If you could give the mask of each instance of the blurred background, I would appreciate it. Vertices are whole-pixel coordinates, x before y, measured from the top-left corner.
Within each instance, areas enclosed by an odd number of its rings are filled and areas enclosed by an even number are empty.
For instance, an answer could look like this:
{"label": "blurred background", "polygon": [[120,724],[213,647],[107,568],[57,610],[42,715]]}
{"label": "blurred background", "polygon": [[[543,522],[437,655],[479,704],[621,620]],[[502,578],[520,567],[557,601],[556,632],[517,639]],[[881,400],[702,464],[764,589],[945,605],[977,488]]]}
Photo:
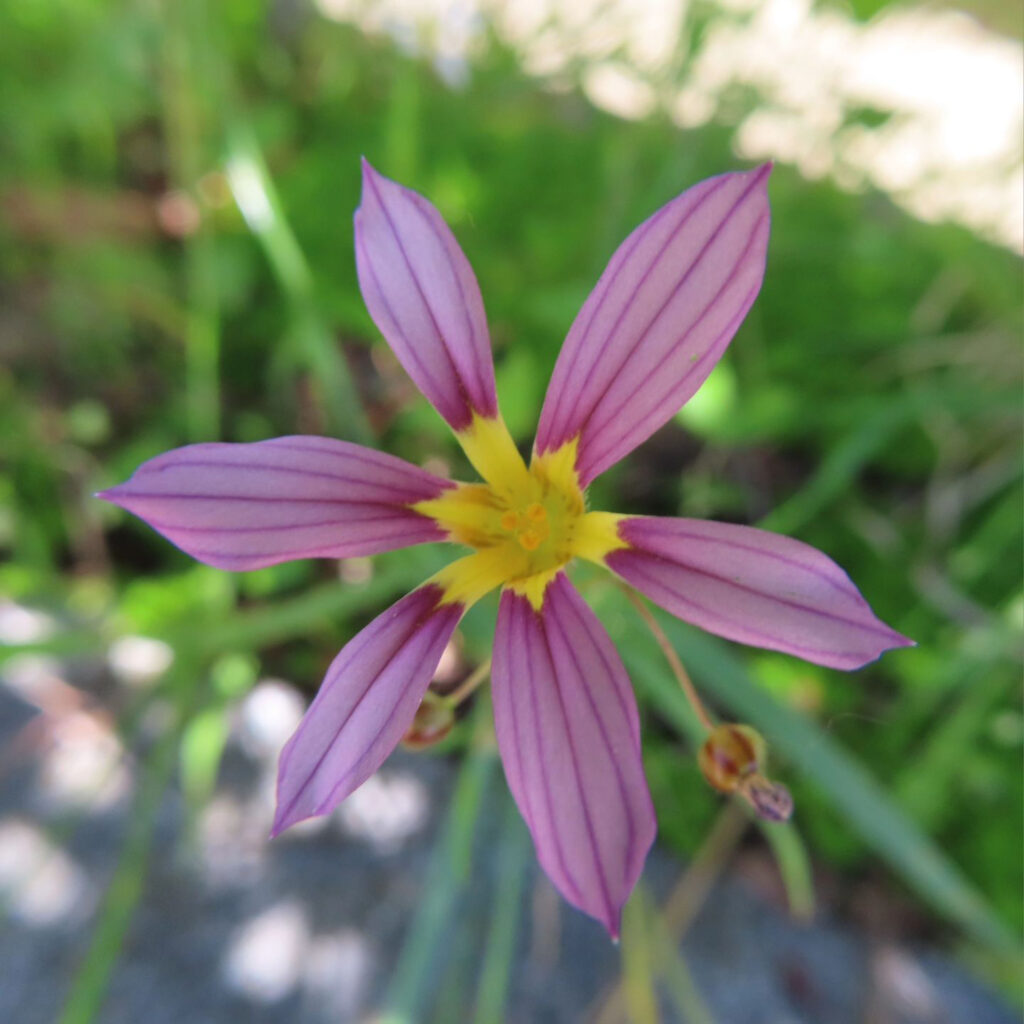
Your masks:
{"label": "blurred background", "polygon": [[[1022,910],[1021,433],[1022,68],[1019,11],[1001,3],[905,5],[876,0],[275,0],[21,0],[0,11],[0,1019],[26,1024],[48,1021],[767,1022],[993,1022],[1019,1019]],[[464,478],[469,472],[441,420],[418,395],[376,333],[357,291],[351,227],[362,155],[439,206],[476,269],[490,318],[503,413],[526,447],[567,326],[619,241],[654,209],[701,178],[771,158],[773,225],[764,289],[722,364],[678,418],[591,488],[593,507],[754,523],[809,541],[843,564],[881,617],[919,642],[851,676],[718,641],[665,618],[660,621],[715,713],[761,729],[798,808],[791,826],[762,826],[709,790],[695,766],[699,731],[651,634],[608,578],[575,573],[623,653],[641,701],[646,763],[660,822],[659,838],[618,945],[561,901],[539,870],[496,761],[484,689],[445,741],[423,753],[400,752],[334,815],[267,842],[276,758],[336,652],[362,625],[446,560],[437,548],[231,575],[195,564],[137,520],[90,497],[160,451],[193,441],[320,433],[361,441]],[[495,601],[468,615],[438,672],[438,688],[456,686],[488,657]]]}

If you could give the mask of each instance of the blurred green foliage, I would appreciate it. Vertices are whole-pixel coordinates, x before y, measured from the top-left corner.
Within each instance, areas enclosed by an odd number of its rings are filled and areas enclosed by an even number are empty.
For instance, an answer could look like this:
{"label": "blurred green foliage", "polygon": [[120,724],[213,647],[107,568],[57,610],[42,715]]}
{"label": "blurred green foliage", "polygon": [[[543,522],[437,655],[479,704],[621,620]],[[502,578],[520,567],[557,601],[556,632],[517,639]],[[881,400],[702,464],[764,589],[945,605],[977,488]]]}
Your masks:
{"label": "blurred green foliage", "polygon": [[[96,654],[123,631],[163,637],[204,679],[178,720],[186,793],[200,801],[212,786],[224,733],[223,708],[257,678],[257,663],[313,692],[329,658],[363,622],[435,568],[441,555],[429,550],[380,558],[369,583],[338,584],[334,565],[302,563],[234,577],[194,565],[145,526],[89,497],[159,451],[198,439],[252,440],[295,431],[357,435],[415,462],[442,457],[458,476],[468,472],[440,419],[412,389],[374,331],[357,290],[350,216],[358,202],[360,153],[437,203],[472,261],[486,298],[505,418],[526,445],[563,335],[616,244],[645,215],[693,182],[736,166],[727,124],[683,132],[661,116],[636,124],[598,113],[575,91],[545,92],[495,43],[475,60],[464,87],[448,88],[429,64],[342,25],[249,4],[59,2],[7,5],[0,14],[0,438],[0,592],[58,616],[54,638],[20,648]],[[1021,929],[1022,740],[1019,692],[1021,531],[1019,261],[956,227],[918,224],[878,194],[848,195],[779,165],[771,178],[773,229],[765,288],[719,370],[678,420],[591,488],[594,507],[758,522],[809,541],[845,566],[881,617],[920,642],[850,677],[769,653],[731,648],[722,673],[743,672],[778,706],[845,751],[888,791],[892,812],[934,840],[1009,929]],[[688,737],[645,685],[645,753],[664,841],[686,854],[698,847],[719,805],[697,774]],[[777,768],[792,787],[811,854],[855,885],[878,874],[861,831],[807,757],[788,772],[784,748]],[[469,616],[463,631],[469,659],[486,657],[493,602]],[[270,191],[268,221],[242,216],[237,175]],[[630,661],[657,653],[635,621],[618,635]],[[700,656],[712,702],[729,709],[711,651]]]}

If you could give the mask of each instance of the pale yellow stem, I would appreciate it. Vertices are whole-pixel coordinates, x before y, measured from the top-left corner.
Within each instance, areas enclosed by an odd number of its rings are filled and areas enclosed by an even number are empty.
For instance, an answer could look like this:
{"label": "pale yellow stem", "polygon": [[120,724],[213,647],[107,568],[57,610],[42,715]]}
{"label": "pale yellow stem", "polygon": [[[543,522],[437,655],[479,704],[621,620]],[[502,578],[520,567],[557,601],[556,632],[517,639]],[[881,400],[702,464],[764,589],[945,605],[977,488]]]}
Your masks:
{"label": "pale yellow stem", "polygon": [[441,700],[453,708],[457,707],[471,695],[490,675],[492,660],[488,658],[469,674],[465,680],[453,691],[442,696]]}
{"label": "pale yellow stem", "polygon": [[709,732],[715,728],[715,724],[702,702],[692,681],[667,637],[650,610],[633,588],[624,585],[623,590],[646,623],[663,653],[684,694],[705,730]]}

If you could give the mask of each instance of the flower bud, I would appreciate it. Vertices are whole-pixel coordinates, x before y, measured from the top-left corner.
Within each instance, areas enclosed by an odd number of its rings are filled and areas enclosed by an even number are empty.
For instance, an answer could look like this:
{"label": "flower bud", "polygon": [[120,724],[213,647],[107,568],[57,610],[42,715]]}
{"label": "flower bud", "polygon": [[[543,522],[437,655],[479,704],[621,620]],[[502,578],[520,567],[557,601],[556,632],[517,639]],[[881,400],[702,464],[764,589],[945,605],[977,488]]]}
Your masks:
{"label": "flower bud", "polygon": [[761,735],[748,726],[731,723],[723,723],[714,728],[709,734],[698,754],[698,763],[704,777],[715,789],[725,793],[736,792],[744,779],[758,770],[764,757],[765,745]]}
{"label": "flower bud", "polygon": [[429,692],[418,708],[412,724],[402,739],[402,746],[412,750],[423,750],[441,741],[450,733],[455,721],[455,710],[447,703],[438,699]]}
{"label": "flower bud", "polygon": [[749,777],[739,791],[761,819],[777,822],[785,822],[791,817],[794,807],[793,799],[787,788],[782,784],[771,780],[762,775],[756,773]]}
{"label": "flower bud", "polygon": [[725,723],[713,728],[698,753],[698,763],[702,773],[710,785],[721,792],[740,795],[762,819],[780,822],[788,820],[793,810],[793,801],[787,787],[766,777],[761,771],[766,755],[766,745],[761,735],[749,726],[731,723]]}

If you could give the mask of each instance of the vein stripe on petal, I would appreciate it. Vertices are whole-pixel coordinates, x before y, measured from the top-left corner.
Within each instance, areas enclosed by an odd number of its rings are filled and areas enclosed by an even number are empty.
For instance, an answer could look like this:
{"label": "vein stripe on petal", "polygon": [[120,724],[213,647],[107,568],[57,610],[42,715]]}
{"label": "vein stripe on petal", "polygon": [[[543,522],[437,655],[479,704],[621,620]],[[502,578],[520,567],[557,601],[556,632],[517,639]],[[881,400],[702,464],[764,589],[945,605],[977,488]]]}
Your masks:
{"label": "vein stripe on petal", "polygon": [[[478,286],[470,269],[471,282],[469,288],[453,262],[449,267],[459,296],[459,305],[465,324],[465,329],[472,343],[469,352],[475,373],[476,386],[471,393],[483,398],[483,404],[475,409],[478,413],[493,417],[497,412],[495,384],[492,359],[490,355],[490,341]],[[424,224],[442,249],[447,249],[454,239],[446,239],[442,233],[441,226],[447,231],[447,227],[426,200],[415,192],[409,192],[409,199],[420,214]],[[470,314],[471,304],[474,300],[480,305],[480,316],[476,319]],[[468,260],[464,269],[470,270]],[[442,222],[440,228],[435,219]]]}
{"label": "vein stripe on petal", "polygon": [[[626,846],[633,847],[637,831],[634,812],[619,761],[624,752],[616,749],[609,738],[607,726],[590,690],[585,685],[581,689],[613,769],[628,823]],[[584,666],[575,653],[557,608],[553,606],[549,618],[550,628],[545,634],[553,666],[555,661],[555,648],[552,644],[551,633],[557,630],[561,643],[561,655],[564,660],[573,661],[580,678],[589,678]],[[583,800],[583,788],[580,782],[578,748],[573,742],[573,722],[580,723],[580,716],[570,713],[566,706],[563,683],[559,683],[559,673],[555,670],[554,675],[568,738],[573,751],[573,761],[577,786]],[[600,846],[595,842],[595,859],[599,864],[608,905],[613,911],[618,909],[607,894],[608,884],[606,880],[610,875],[620,886],[625,885],[629,865],[624,863],[622,874],[616,878],[614,871],[601,864],[599,854]],[[635,725],[622,701],[618,687],[613,687],[618,700],[619,712],[623,719],[630,722],[631,730]],[[579,632],[594,644],[598,638],[592,635],[584,622],[577,617],[575,625],[583,627]],[[588,812],[587,818],[588,830],[593,841],[594,831]],[[613,679],[609,666],[605,660],[604,671]],[[638,742],[633,745],[635,754],[639,757],[640,749]]]}
{"label": "vein stripe on petal", "polygon": [[911,643],[878,619],[843,571],[822,553],[798,541],[750,527],[695,520],[636,517],[620,520],[617,529],[629,546],[609,553],[605,564],[656,603],[686,621],[733,640],[790,653],[810,661],[842,669],[854,669],[878,657],[883,651]]}
{"label": "vein stripe on petal", "polygon": [[[549,763],[554,751],[548,751],[544,740],[543,725],[546,716],[541,709],[537,675],[544,670],[536,632],[530,629],[532,623],[531,616],[535,614],[527,601],[518,597],[510,602],[510,614],[519,627],[521,645],[516,648],[523,659],[521,665],[522,678],[528,680],[528,699],[529,711],[523,732],[531,728],[536,757],[529,762],[541,766]],[[566,854],[559,832],[550,778],[542,769],[538,776],[541,800],[546,820],[546,830],[552,841],[552,851],[557,861],[557,867],[571,893],[570,898],[581,904],[584,900],[583,891],[570,866],[572,862]],[[529,786],[523,786],[524,801],[528,807],[533,800]],[[548,681],[546,673],[539,685],[543,687]],[[535,819],[527,817],[532,829]],[[520,713],[525,709],[519,704]],[[510,687],[503,687],[507,693]],[[537,822],[539,828],[544,823]]]}
{"label": "vein stripe on petal", "polygon": [[140,517],[189,554],[209,564],[236,571],[257,568],[293,558],[365,555],[445,538],[444,532],[431,520],[411,509],[410,504],[436,499],[455,485],[394,457],[331,439],[286,438],[249,444],[199,444],[168,452],[142,465],[128,481],[100,495]]}
{"label": "vein stripe on petal", "polygon": [[[257,467],[261,473],[276,473],[329,481],[357,488],[366,487],[366,478],[360,475],[332,473],[324,470],[313,470],[294,466],[260,462]],[[195,460],[181,459],[175,462],[174,469],[252,469],[253,465],[237,461],[209,459],[199,461]],[[410,487],[374,480],[373,491],[376,496],[385,491],[392,495],[396,501],[406,502]],[[207,485],[217,486],[224,478],[214,477]],[[379,497],[363,500],[380,501]],[[357,502],[361,500],[357,497],[352,499]],[[189,496],[186,492],[181,496]],[[282,500],[290,500],[286,496]]]}
{"label": "vein stripe on petal", "polygon": [[[724,327],[696,359],[685,365],[680,376],[677,367],[668,367],[669,374],[657,375],[673,357],[678,357],[696,330],[703,325],[709,314],[721,311],[723,298],[736,281],[738,274],[751,252],[760,241],[762,249],[767,240],[768,219],[766,214],[758,220],[721,285],[697,317],[652,368],[643,366],[638,359],[640,349],[686,285],[713,243],[717,240],[735,212],[757,184],[756,178],[717,227],[696,258],[642,331],[627,362],[622,364],[620,373],[609,377],[599,396],[595,399],[580,428],[581,435],[589,435],[589,445],[597,449],[601,436],[611,429],[611,436],[605,438],[604,450],[599,452],[581,452],[579,469],[582,480],[588,482],[647,437],[679,408],[697,389],[720,358],[760,288],[761,274]],[[644,395],[643,412],[640,416],[623,416],[623,412],[645,387],[656,387],[660,386],[668,394],[654,403],[650,395]],[[633,389],[614,406],[609,401],[611,394],[624,390],[630,383]],[[632,425],[625,438],[618,434],[624,422]]]}
{"label": "vein stripe on petal", "polygon": [[580,775],[579,761],[581,754],[574,739],[572,722],[566,710],[566,702],[559,676],[547,631],[543,629],[542,634],[547,649],[546,653],[551,667],[551,676],[561,718],[561,725],[568,743],[573,778],[589,842],[585,855],[592,856],[595,874],[599,884],[604,910],[603,919],[608,923],[610,931],[617,931],[618,908],[610,895],[607,867],[602,858],[591,816],[590,806]]}
{"label": "vein stripe on petal", "polygon": [[[558,448],[570,435],[570,429],[565,426],[565,421],[573,412],[572,402],[577,401],[577,392],[582,390],[589,384],[595,366],[608,345],[611,335],[611,330],[597,348],[589,343],[590,333],[612,291],[609,283],[616,278],[621,268],[649,234],[674,208],[671,202],[660,209],[637,228],[616,251],[593,292],[580,311],[563,348],[564,357],[560,354],[549,387],[549,392],[541,415],[538,436],[545,435],[544,447],[538,444],[539,451]],[[662,249],[670,244],[679,228],[689,216],[689,212],[685,212],[681,223]],[[589,356],[581,380],[579,362],[585,356]],[[569,344],[578,328],[580,334],[579,341]],[[561,442],[548,442],[548,436],[564,438]],[[620,313],[612,330],[616,327],[628,308]],[[566,387],[567,381],[578,381],[575,387]],[[651,262],[652,268],[659,252]]]}
{"label": "vein stripe on petal", "polygon": [[459,380],[450,356],[441,345],[441,359],[448,364],[450,380],[445,380],[445,375],[437,376],[422,358],[418,346],[412,342],[399,317],[389,301],[371,257],[357,234],[356,239],[356,251],[362,295],[376,324],[406,371],[424,395],[454,429],[459,429],[471,416],[470,411],[463,407],[464,387]]}
{"label": "vein stripe on petal", "polygon": [[[593,383],[594,372],[604,362],[613,339],[636,304],[641,290],[649,280],[667,251],[676,241],[695,213],[723,187],[727,179],[723,176],[712,182],[705,195],[692,195],[698,200],[688,207],[685,203],[686,194],[657,212],[636,230],[637,244],[629,247],[630,255],[654,229],[666,214],[678,204],[682,213],[677,223],[673,225],[667,238],[657,249],[633,286],[627,300],[611,324],[604,328],[606,332],[599,345],[594,345],[590,340],[591,327],[598,319],[599,310],[615,292],[614,286],[627,262],[626,258],[620,261],[613,259],[595,290],[600,293],[594,312],[574,349],[574,354],[586,351],[590,357],[582,380],[575,387],[562,387],[562,421],[555,430],[562,443],[580,430],[575,422],[582,412],[576,395],[586,391]],[[571,396],[568,407],[563,403],[566,395]],[[614,375],[607,371],[604,375],[611,380]],[[545,415],[542,411],[541,423],[543,428]],[[622,245],[624,250],[632,239]],[[602,289],[605,279],[608,285]]]}
{"label": "vein stripe on petal", "polygon": [[[160,530],[168,530],[172,529],[185,533],[205,533],[210,534],[225,533],[251,534],[256,535],[284,530],[299,531],[306,529],[372,524],[378,524],[387,527],[386,518],[390,510],[382,507],[373,516],[322,520],[296,524],[252,526],[222,526],[178,525],[166,523],[153,519],[148,520],[150,525]],[[408,525],[405,516],[397,517],[393,525],[397,528],[407,529]]]}
{"label": "vein stripe on petal", "polygon": [[[652,517],[624,517],[617,525],[620,532],[632,543],[642,546],[646,552],[671,561],[673,545],[680,541],[698,544],[727,544],[729,549],[773,561],[786,567],[813,575],[824,584],[856,599],[861,599],[859,591],[846,574],[820,551],[793,539],[753,527],[699,520]],[[740,538],[748,532],[761,543],[745,542]],[[793,552],[789,554],[771,548],[772,543]],[[723,530],[729,533],[728,539],[721,535]],[[823,567],[815,562],[827,563]]]}
{"label": "vein stripe on petal", "polygon": [[655,831],[654,819],[640,759],[638,714],[625,671],[606,633],[561,572],[548,586],[539,612],[526,597],[508,589],[502,594],[495,645],[493,686],[497,735],[509,785],[533,835],[541,863],[565,897],[617,933],[621,907],[638,876]]}
{"label": "vein stripe on petal", "polygon": [[498,415],[489,337],[483,303],[473,270],[448,227],[434,207],[422,196],[381,176],[364,160],[363,198],[355,219],[357,268],[363,295],[371,316],[409,375],[455,431],[469,427],[474,413],[488,418]]}
{"label": "vein stripe on petal", "polygon": [[[694,187],[649,218],[621,245],[570,331],[556,366],[542,415],[536,445],[538,452],[551,451],[579,436],[579,478],[583,486],[664,423],[693,394],[724,350],[760,288],[768,229],[767,200],[763,190],[768,167],[744,174],[725,175]],[[665,394],[649,394],[651,387]]]}
{"label": "vein stripe on petal", "polygon": [[[702,326],[710,315],[718,311],[727,291],[731,289],[752,251],[766,244],[769,223],[766,215],[757,222],[727,278],[699,315],[669,351],[660,356],[657,364],[640,379],[632,383],[632,390],[620,397],[614,406],[608,400],[600,418],[596,405],[584,429],[591,431],[593,451],[580,471],[590,480],[653,433],[650,423],[661,425],[674,415],[685,401],[695,393],[719,360],[725,348],[744,319],[761,286],[760,276],[736,306],[736,310],[703,353],[679,374],[671,363],[680,356],[695,331]],[[645,412],[641,418],[628,416],[629,406],[636,403],[646,388],[647,392],[643,397]],[[614,389],[624,390],[624,376],[610,383],[601,400],[609,399]],[[624,433],[620,432],[623,421],[633,423],[632,429]],[[664,397],[656,398],[649,393],[653,390],[665,391]],[[606,444],[600,449],[598,440],[604,434]],[[680,393],[685,393],[687,398],[679,399]],[[656,319],[665,311],[663,306]]]}
{"label": "vein stripe on petal", "polygon": [[[613,688],[623,720],[628,722],[636,750],[641,750],[640,724],[632,689],[618,654],[603,628],[595,629],[590,608],[584,605],[582,611],[578,601],[568,601],[562,611],[573,619],[572,624],[579,634],[586,634],[592,647],[600,659],[603,671],[615,684]],[[567,648],[571,650],[568,629],[559,622],[559,626]],[[575,590],[571,589],[571,595],[577,596]],[[555,611],[553,618],[557,617],[559,613]],[[588,699],[593,703],[588,691]]]}
{"label": "vein stripe on petal", "polygon": [[[706,617],[713,616],[717,623],[714,629],[708,624],[706,618],[694,619],[702,628],[743,642],[774,649],[780,649],[779,638],[752,625],[748,616],[733,617],[723,610],[724,604],[717,602],[700,602],[687,595],[688,590],[682,582],[675,586],[667,584],[657,573],[657,559],[638,554],[635,561],[621,575],[659,605],[666,607],[671,604],[677,604],[690,611],[691,615],[676,611],[680,618],[689,619],[694,612]],[[835,660],[843,665],[857,657],[856,652],[811,646],[788,639],[784,649],[809,661]],[[771,599],[796,610],[846,625],[855,625],[850,620],[793,602],[772,597]],[[720,575],[698,570],[686,569],[687,573],[714,579],[731,587],[736,586]],[[752,587],[736,587],[759,597],[771,596]],[[626,559],[622,559],[614,570],[618,572]]]}
{"label": "vein stripe on petal", "polygon": [[378,768],[409,728],[442,654],[465,608],[459,604],[442,604],[443,590],[429,583],[406,596],[374,620],[344,647],[331,665],[319,692],[281,756],[278,777],[278,804],[273,831],[274,835],[302,819],[328,812],[366,780]]}

